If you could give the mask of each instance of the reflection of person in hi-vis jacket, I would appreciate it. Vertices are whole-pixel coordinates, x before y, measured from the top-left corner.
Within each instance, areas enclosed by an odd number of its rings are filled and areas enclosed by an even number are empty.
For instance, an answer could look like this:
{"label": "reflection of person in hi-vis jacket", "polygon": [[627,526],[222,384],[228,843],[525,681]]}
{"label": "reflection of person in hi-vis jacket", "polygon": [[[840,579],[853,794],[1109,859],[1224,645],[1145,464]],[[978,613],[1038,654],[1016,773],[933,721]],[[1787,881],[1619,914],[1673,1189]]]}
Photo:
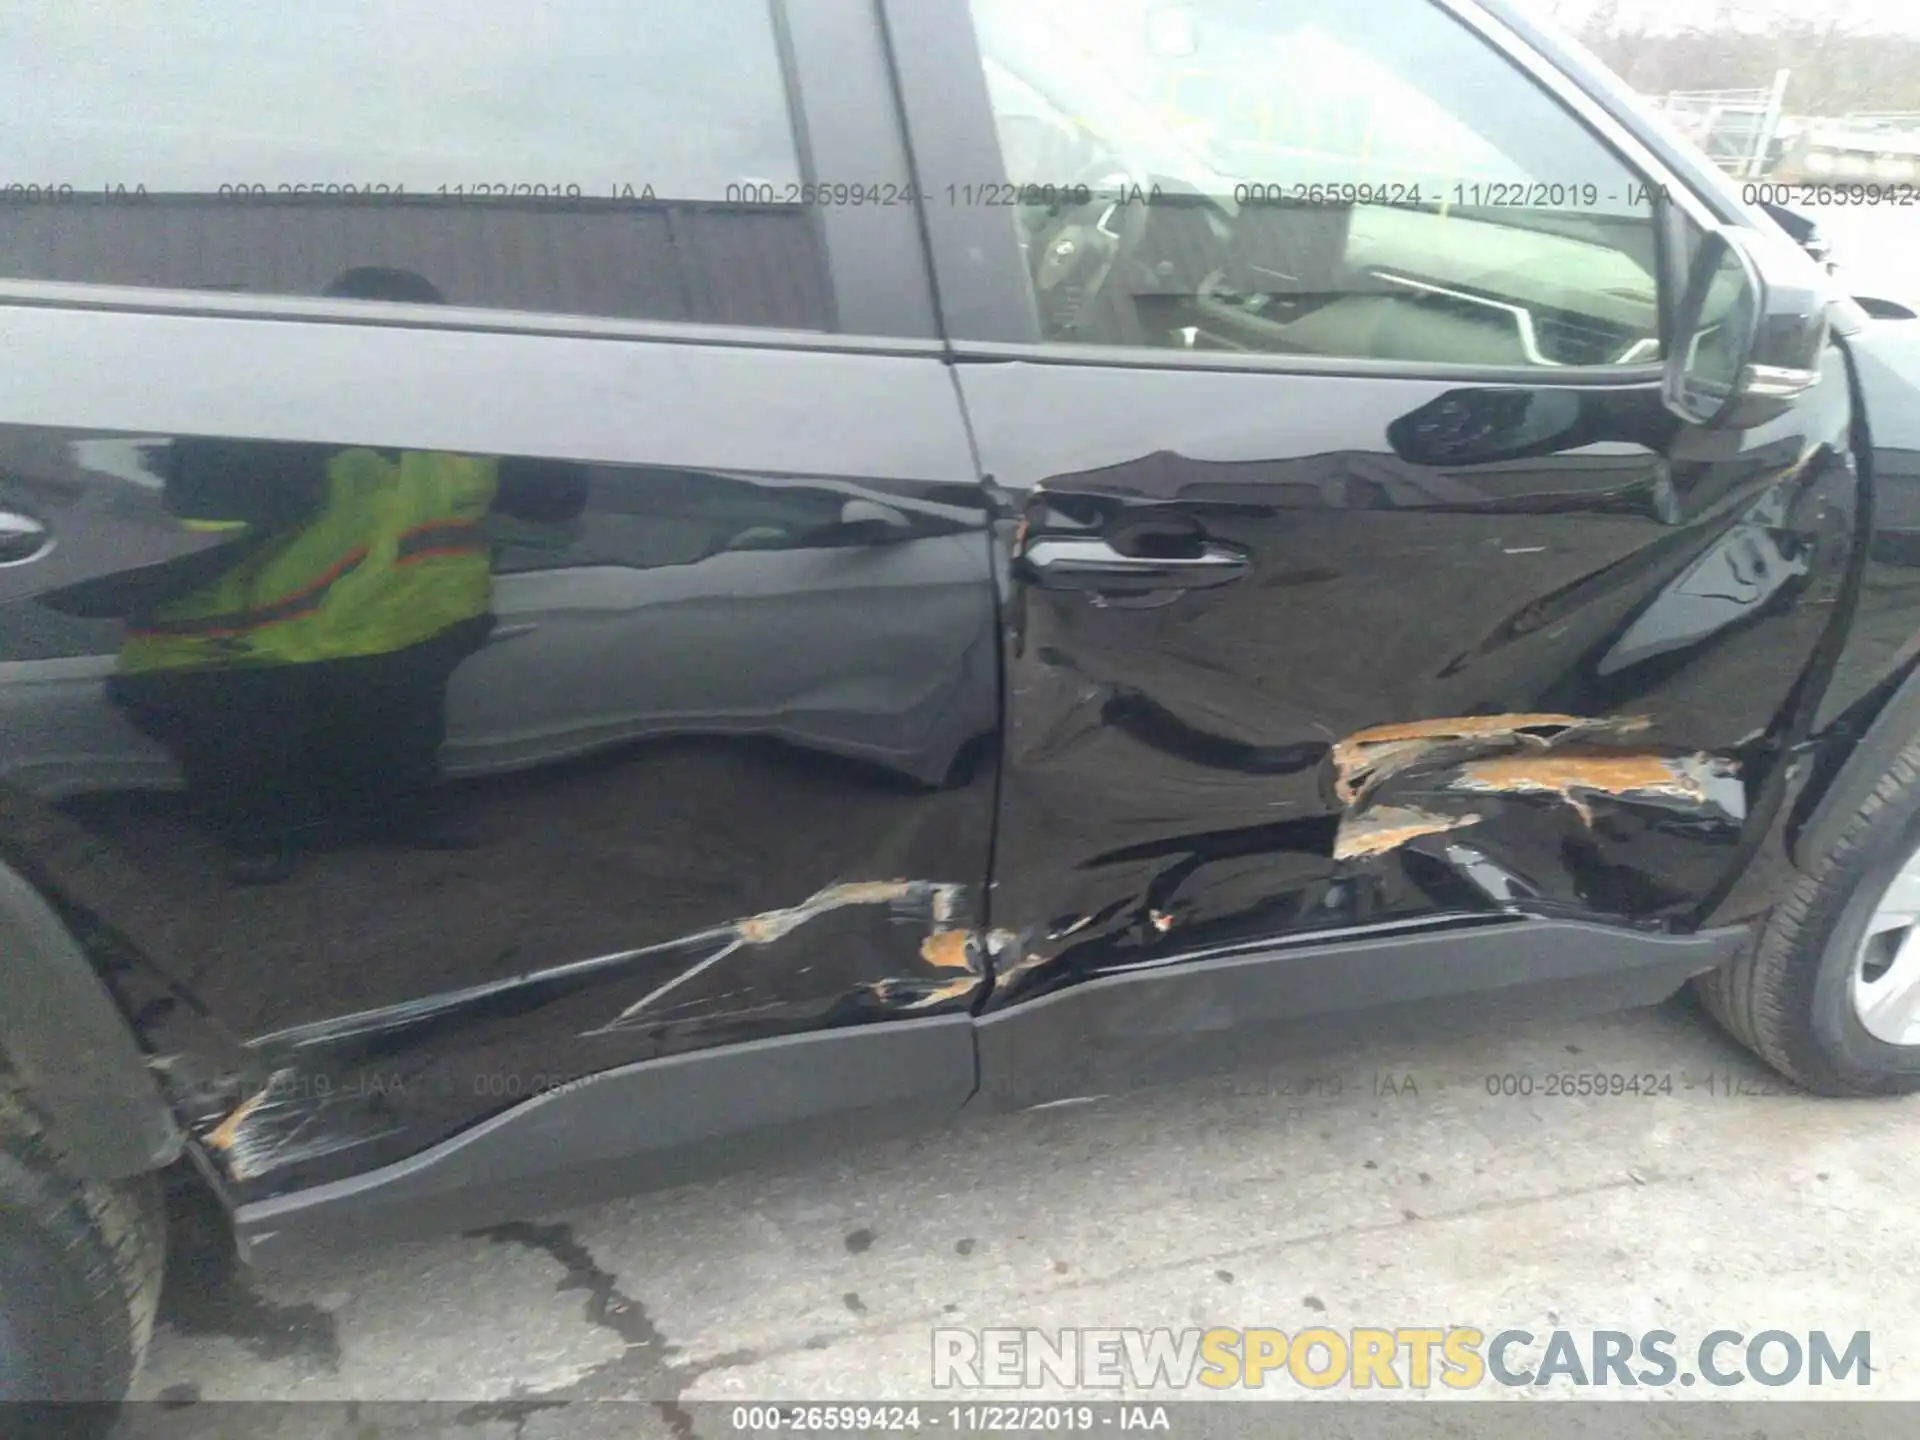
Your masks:
{"label": "reflection of person in hi-vis jacket", "polygon": [[305,527],[247,558],[210,586],[160,606],[130,629],[120,654],[123,675],[233,664],[298,664],[395,653],[487,613],[493,584],[484,523],[499,484],[499,462],[467,455],[347,448],[325,462],[320,515]]}
{"label": "reflection of person in hi-vis jacket", "polygon": [[[126,674],[223,665],[289,665],[397,652],[490,611],[490,557],[484,521],[499,486],[497,460],[431,452],[385,453],[365,448],[340,451],[324,463],[319,515],[310,524],[251,555],[210,585],[162,605],[129,629],[119,662]],[[258,483],[274,484],[276,476],[261,475]]]}
{"label": "reflection of person in hi-vis jacket", "polygon": [[[501,491],[501,460],[457,454],[221,441],[181,441],[168,484],[168,507],[189,526],[236,530],[231,567],[130,617],[110,692],[136,724],[175,753],[194,801],[234,854],[229,874],[255,884],[290,874],[295,850],[330,838],[390,835],[426,847],[464,845],[434,796],[448,682],[459,663],[484,644],[491,628],[491,553],[485,522]],[[573,467],[529,467],[518,488],[534,519],[569,518],[583,500],[583,483]],[[356,271],[328,293],[405,300],[438,299],[426,281],[400,272]]]}

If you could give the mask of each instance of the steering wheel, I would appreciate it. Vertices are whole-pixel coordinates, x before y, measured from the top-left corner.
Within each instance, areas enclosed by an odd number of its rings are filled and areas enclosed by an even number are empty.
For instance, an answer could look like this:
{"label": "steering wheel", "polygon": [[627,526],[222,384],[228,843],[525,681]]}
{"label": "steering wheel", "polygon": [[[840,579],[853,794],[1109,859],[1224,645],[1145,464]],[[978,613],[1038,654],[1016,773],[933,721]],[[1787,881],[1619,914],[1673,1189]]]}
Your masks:
{"label": "steering wheel", "polygon": [[1044,338],[1082,341],[1109,323],[1119,332],[1103,337],[1123,344],[1138,342],[1138,321],[1130,306],[1108,288],[1116,272],[1125,273],[1145,237],[1149,218],[1146,196],[1152,191],[1150,179],[1116,156],[1106,156],[1083,168],[1070,183],[1070,189],[1089,188],[1093,199],[1067,209],[1035,240],[1031,267]]}

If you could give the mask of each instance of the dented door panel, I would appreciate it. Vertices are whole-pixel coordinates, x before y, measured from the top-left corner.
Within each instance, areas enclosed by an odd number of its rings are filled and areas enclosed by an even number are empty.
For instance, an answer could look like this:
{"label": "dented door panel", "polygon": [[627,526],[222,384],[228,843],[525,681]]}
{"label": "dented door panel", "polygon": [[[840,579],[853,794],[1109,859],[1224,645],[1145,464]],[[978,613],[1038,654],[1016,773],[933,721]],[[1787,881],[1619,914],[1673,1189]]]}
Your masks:
{"label": "dented door panel", "polygon": [[[491,1114],[622,1065],[741,1041],[968,1010],[987,980],[972,932],[981,912],[991,819],[999,655],[984,502],[946,369],[938,359],[371,331],[342,347],[338,328],[108,315],[15,325],[15,350],[44,383],[17,407],[52,420],[114,410],[115,365],[143,374],[138,432],[85,424],[0,424],[0,503],[49,524],[63,565],[13,567],[0,603],[0,854],[55,899],[87,939],[193,1134],[238,1199],[263,1198],[407,1157]],[[483,526],[491,573],[486,615],[462,649],[271,664],[236,658],[217,678],[134,672],[129,632],[155,633],[157,607],[242,570],[316,523],[313,497],[345,454],[364,472],[403,476],[408,455],[484,461],[498,481]],[[404,694],[436,663],[446,726],[431,790],[368,796],[394,770],[377,757],[409,745]],[[248,431],[207,433],[224,392],[260,399]],[[269,826],[285,866],[248,863]]]}
{"label": "dented door panel", "polygon": [[[1441,381],[1018,363],[965,365],[962,393],[1006,511],[1008,735],[992,917],[996,1007],[1101,973],[1236,945],[1388,921],[1522,911],[1688,930],[1724,895],[1766,824],[1770,775],[1805,727],[1829,667],[1850,573],[1856,516],[1846,377],[1837,355],[1827,382],[1789,418],[1741,437],[1682,430],[1648,385],[1475,387]],[[1038,544],[1068,536],[1169,559],[1219,548],[1246,558],[1244,577],[1204,588],[1063,588],[1020,558]]]}

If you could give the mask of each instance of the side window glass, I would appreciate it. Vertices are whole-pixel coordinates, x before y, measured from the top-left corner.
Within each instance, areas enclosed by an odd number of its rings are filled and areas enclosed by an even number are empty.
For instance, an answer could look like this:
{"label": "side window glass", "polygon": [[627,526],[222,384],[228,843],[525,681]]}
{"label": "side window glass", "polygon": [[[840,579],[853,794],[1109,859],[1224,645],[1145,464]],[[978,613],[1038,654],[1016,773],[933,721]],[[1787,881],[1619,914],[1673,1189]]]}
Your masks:
{"label": "side window glass", "polygon": [[1428,0],[1375,0],[1346,6],[1299,0],[971,0],[1012,199],[1018,204],[1023,250],[1048,340],[1507,366],[1642,364],[1660,354],[1654,200],[1647,184],[1507,58]]}
{"label": "side window glass", "polygon": [[515,0],[340,0],[298,6],[237,0],[13,0],[0,18],[0,277],[261,294],[352,297],[367,272],[403,277],[419,300],[510,310],[830,329],[832,309],[815,217],[787,199],[802,178],[769,0],[548,0],[532,7]]}

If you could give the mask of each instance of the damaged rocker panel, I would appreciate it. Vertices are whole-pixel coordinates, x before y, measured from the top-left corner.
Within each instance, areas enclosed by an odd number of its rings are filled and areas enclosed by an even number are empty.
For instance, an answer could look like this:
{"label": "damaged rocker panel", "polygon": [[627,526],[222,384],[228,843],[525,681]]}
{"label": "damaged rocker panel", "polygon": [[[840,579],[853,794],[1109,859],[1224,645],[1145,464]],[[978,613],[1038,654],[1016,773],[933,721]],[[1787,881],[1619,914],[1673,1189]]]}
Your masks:
{"label": "damaged rocker panel", "polygon": [[607,988],[681,954],[686,962],[603,1022],[580,1032],[583,1041],[661,1023],[659,1002],[742,952],[773,947],[823,916],[850,909],[885,907],[888,922],[906,922],[921,932],[905,972],[859,986],[868,1002],[916,1015],[967,1001],[986,981],[982,946],[967,923],[968,886],[928,881],[892,880],[843,883],[825,887],[797,905],[768,910],[676,939],[264,1036],[251,1045],[271,1066],[268,1082],[231,1110],[200,1127],[199,1140],[234,1181],[247,1182],[301,1162],[386,1139],[406,1129],[383,1089],[347,1075],[376,1050],[386,1060],[403,1057],[444,1021],[468,1021],[498,1006],[542,1005],[586,990]]}

